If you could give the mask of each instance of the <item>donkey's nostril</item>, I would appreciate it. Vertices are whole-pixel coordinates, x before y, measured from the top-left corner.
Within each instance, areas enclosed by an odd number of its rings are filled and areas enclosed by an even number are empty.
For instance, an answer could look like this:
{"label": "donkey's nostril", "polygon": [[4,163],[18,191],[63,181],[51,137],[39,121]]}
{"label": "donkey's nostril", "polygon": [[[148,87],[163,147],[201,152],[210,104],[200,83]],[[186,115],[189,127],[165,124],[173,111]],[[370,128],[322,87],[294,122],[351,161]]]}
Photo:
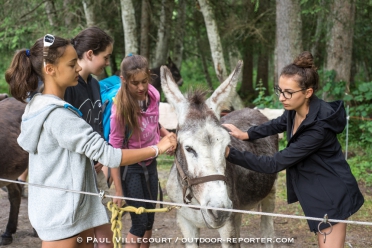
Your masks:
{"label": "donkey's nostril", "polygon": [[222,211],[214,210],[207,210],[209,215],[210,215],[216,220],[218,220],[220,218],[221,212]]}

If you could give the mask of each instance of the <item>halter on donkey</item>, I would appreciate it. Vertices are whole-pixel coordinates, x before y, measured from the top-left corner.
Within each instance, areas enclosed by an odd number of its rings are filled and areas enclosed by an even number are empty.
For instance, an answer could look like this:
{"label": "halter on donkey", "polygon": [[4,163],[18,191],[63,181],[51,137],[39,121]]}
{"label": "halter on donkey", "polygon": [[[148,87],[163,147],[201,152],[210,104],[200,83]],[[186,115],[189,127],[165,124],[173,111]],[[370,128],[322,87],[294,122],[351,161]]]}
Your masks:
{"label": "halter on donkey", "polygon": [[[277,176],[253,172],[226,162],[224,155],[226,148],[229,144],[237,148],[255,153],[270,155],[274,154],[277,149],[277,137],[270,137],[253,142],[240,141],[230,137],[227,131],[222,127],[218,118],[222,108],[235,91],[239,73],[243,65],[240,61],[233,72],[206,101],[204,97],[206,92],[195,91],[184,97],[173,80],[170,73],[164,66],[161,70],[161,78],[163,91],[168,101],[176,110],[178,118],[178,126],[177,135],[178,143],[175,160],[167,182],[167,192],[172,201],[180,203],[189,202],[194,205],[200,205],[201,209],[182,208],[177,211],[177,222],[185,238],[200,238],[200,228],[208,227],[218,229],[222,240],[240,237],[241,214],[224,211],[210,210],[202,207],[212,207],[230,209],[242,209],[247,210],[254,207],[263,200],[262,210],[266,212],[274,211],[275,190],[274,183]],[[257,110],[245,109],[228,114],[223,119],[246,131],[252,124],[257,125],[268,120]],[[264,231],[263,237],[273,237],[272,217],[262,216]],[[240,244],[222,243],[222,247],[236,247]],[[186,247],[197,247],[196,242],[186,244]]]}

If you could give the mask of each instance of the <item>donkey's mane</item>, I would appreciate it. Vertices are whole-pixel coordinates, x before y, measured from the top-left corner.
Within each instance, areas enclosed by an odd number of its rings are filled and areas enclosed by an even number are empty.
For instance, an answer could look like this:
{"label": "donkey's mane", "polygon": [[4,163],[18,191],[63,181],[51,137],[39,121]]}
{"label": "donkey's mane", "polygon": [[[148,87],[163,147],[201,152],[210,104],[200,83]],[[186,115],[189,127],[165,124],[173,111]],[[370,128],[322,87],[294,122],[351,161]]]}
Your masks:
{"label": "donkey's mane", "polygon": [[209,92],[208,90],[200,88],[196,88],[198,89],[190,89],[185,96],[189,104],[189,111],[187,115],[188,123],[195,123],[195,121],[199,121],[204,122],[207,118],[211,118],[219,126],[219,122],[217,118],[211,109],[206,105],[205,100],[206,102],[206,97]]}
{"label": "donkey's mane", "polygon": [[194,90],[190,88],[186,95],[186,98],[192,108],[200,109],[200,111],[203,111],[206,107],[206,105],[204,104],[206,100],[206,95],[208,94],[207,90],[200,88],[198,88]]}

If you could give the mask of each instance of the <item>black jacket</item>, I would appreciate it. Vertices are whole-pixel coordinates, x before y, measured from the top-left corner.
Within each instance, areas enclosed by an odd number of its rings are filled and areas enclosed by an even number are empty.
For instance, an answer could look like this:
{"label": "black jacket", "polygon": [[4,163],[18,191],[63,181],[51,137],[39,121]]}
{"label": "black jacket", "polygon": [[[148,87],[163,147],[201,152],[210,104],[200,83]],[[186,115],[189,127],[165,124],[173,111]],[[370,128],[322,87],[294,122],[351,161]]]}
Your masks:
{"label": "black jacket", "polygon": [[[276,153],[273,157],[265,156],[256,156],[249,152],[242,152],[232,148],[228,157],[228,161],[254,171],[266,173],[275,173],[286,169],[287,191],[288,204],[299,201],[306,216],[323,218],[326,213],[330,219],[346,219],[357,211],[364,204],[364,199],[359,189],[358,185],[342,152],[341,146],[337,139],[337,134],[344,130],[346,123],[346,116],[343,102],[339,101],[327,103],[314,96],[310,103],[309,113],[294,135],[290,138],[295,111],[285,111],[282,116],[258,126],[251,127],[248,131],[250,141],[286,131],[288,143],[285,149]],[[318,232],[318,221],[307,221],[311,231]],[[329,226],[323,225],[321,229]]]}
{"label": "black jacket", "polygon": [[102,105],[101,100],[100,89],[98,81],[90,75],[88,76],[87,84],[80,75],[76,86],[69,87],[67,88],[64,96],[64,100],[80,110],[83,114],[82,118],[88,122],[93,129],[93,130],[97,132],[103,137],[102,116]]}

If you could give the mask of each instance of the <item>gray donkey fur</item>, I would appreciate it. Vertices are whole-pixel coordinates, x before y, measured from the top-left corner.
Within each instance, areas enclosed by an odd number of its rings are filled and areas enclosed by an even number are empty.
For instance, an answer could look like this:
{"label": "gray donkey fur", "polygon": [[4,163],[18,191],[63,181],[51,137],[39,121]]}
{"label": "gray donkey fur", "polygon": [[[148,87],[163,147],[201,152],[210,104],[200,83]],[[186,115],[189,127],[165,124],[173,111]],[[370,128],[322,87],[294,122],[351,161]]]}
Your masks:
{"label": "gray donkey fur", "polygon": [[[190,204],[205,207],[215,207],[229,209],[249,210],[260,204],[263,212],[273,212],[275,207],[275,186],[276,174],[264,174],[251,171],[225,161],[224,153],[227,145],[231,145],[237,149],[249,151],[258,155],[273,155],[278,149],[278,139],[277,135],[251,142],[238,140],[230,136],[221,123],[228,123],[233,124],[242,130],[246,130],[250,127],[269,121],[266,117],[257,110],[247,109],[235,111],[218,120],[222,106],[235,89],[238,75],[242,66],[241,62],[225,82],[219,86],[209,99],[204,99],[205,93],[199,91],[191,92],[187,97],[183,96],[174,82],[167,68],[162,67],[162,87],[167,99],[174,107],[177,113],[179,125],[177,135],[178,145],[175,157],[186,174],[191,178],[198,178],[210,175],[226,175],[226,183],[220,180],[193,185],[188,191],[192,197]],[[187,243],[185,247],[198,247],[197,239],[200,235],[200,229],[205,227],[217,229],[220,234],[222,247],[240,247],[240,243],[227,242],[233,238],[239,238],[242,214],[223,211],[210,210],[201,208],[200,210],[183,207],[177,211],[177,222],[184,237],[189,239],[194,238],[192,242]],[[173,202],[183,203],[182,180],[174,162],[166,185],[168,195]],[[261,220],[262,237],[270,238],[274,237],[273,221],[272,217],[262,215]],[[272,247],[272,244],[267,244],[266,247]]]}

